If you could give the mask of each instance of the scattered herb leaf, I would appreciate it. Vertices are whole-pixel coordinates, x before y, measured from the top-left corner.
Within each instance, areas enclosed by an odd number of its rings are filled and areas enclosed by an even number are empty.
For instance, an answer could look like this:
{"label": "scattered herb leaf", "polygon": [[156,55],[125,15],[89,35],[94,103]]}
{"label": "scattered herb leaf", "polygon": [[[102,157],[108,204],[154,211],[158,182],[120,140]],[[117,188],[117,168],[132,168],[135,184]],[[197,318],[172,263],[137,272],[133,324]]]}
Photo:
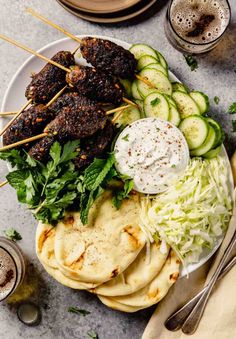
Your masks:
{"label": "scattered herb leaf", "polygon": [[154,99],[150,102],[152,106],[156,106],[159,102],[160,104],[160,99],[156,97],[155,99]]}
{"label": "scattered herb leaf", "polygon": [[68,311],[69,313],[82,314],[80,315],[85,316],[91,313],[91,312],[88,311],[83,309],[78,309],[80,308],[76,307],[70,306],[72,307],[68,307]]}
{"label": "scattered herb leaf", "polygon": [[99,339],[98,334],[93,330],[91,330],[87,332],[88,336],[93,339]]}
{"label": "scattered herb leaf", "polygon": [[236,113],[236,102],[234,102],[229,106],[228,113],[232,114]]}
{"label": "scattered herb leaf", "polygon": [[236,120],[233,120],[232,122],[233,132],[236,132]]}
{"label": "scattered herb leaf", "polygon": [[129,134],[126,134],[122,139],[122,140],[127,141],[129,141],[128,137],[129,139]]}
{"label": "scattered herb leaf", "polygon": [[5,235],[11,240],[14,241],[18,241],[22,239],[21,235],[16,230],[12,228],[10,228],[5,231]]}
{"label": "scattered herb leaf", "polygon": [[197,60],[190,55],[184,55],[186,61],[191,70],[192,71],[193,71],[198,68],[198,65]]}
{"label": "scattered herb leaf", "polygon": [[177,165],[173,164],[172,163],[171,168],[175,168],[176,166]]}
{"label": "scattered herb leaf", "polygon": [[213,99],[217,106],[219,104],[220,100],[221,99],[217,96],[215,96],[214,99]]}

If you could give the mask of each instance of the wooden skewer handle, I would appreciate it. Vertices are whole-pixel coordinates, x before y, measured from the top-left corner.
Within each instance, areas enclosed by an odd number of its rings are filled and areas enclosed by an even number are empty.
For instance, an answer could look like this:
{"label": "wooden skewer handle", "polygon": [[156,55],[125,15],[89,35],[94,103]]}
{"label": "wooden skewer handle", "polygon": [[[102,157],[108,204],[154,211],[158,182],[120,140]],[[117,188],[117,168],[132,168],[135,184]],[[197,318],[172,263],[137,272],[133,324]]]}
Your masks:
{"label": "wooden skewer handle", "polygon": [[0,33],[0,38],[22,49],[40,58],[48,63],[50,63],[55,66],[62,69],[63,70],[67,72],[71,72],[71,70],[56,62],[35,51],[20,43],[1,34]]}
{"label": "wooden skewer handle", "polygon": [[76,41],[80,43],[81,44],[84,42],[79,38],[67,31],[58,25],[52,22],[46,18],[30,8],[27,8],[26,11],[27,12],[35,17],[36,17],[45,23],[55,28],[60,31],[64,34]]}
{"label": "wooden skewer handle", "polygon": [[31,137],[17,142],[6,146],[3,146],[1,149],[0,147],[0,152],[6,151],[6,150],[14,148],[18,146],[32,142],[47,136],[49,134],[47,133],[44,133],[40,134],[36,136]]}
{"label": "wooden skewer handle", "polygon": [[7,112],[4,112],[0,113],[0,117],[1,115],[2,117],[7,116],[14,115],[18,113],[18,111],[11,111]]}

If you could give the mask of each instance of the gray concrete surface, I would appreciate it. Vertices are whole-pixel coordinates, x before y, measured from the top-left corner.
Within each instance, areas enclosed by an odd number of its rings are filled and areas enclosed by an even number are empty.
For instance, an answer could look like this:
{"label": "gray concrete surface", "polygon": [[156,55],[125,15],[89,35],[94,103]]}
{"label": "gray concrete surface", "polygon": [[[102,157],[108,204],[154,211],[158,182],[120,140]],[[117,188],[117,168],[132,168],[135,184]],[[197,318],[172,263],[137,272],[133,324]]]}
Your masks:
{"label": "gray concrete surface", "polygon": [[[62,34],[24,13],[24,7],[30,6],[76,34],[102,34],[119,38],[131,42],[146,42],[160,50],[167,58],[171,70],[192,89],[202,90],[208,94],[212,105],[211,114],[223,124],[227,136],[226,145],[230,155],[235,148],[236,144],[236,133],[232,133],[231,120],[236,118],[227,113],[227,108],[236,98],[236,2],[231,0],[232,14],[232,21],[227,33],[218,47],[209,53],[198,57],[199,68],[195,72],[191,72],[182,55],[171,47],[165,37],[163,30],[163,23],[166,7],[164,6],[157,12],[152,9],[153,15],[148,19],[139,22],[105,26],[93,24],[80,20],[66,11],[54,0],[43,1],[39,0],[0,0],[0,32],[16,39],[35,49],[39,48],[48,43],[61,38]],[[35,257],[34,239],[36,223],[30,212],[18,203],[14,191],[8,185],[0,190],[0,234],[2,235],[6,228],[13,227],[21,232],[23,239],[20,244],[35,270],[34,277],[39,283],[32,297],[40,305],[42,312],[42,323],[36,327],[26,327],[18,321],[15,306],[10,306],[5,303],[0,304],[0,338],[8,339],[29,338],[52,339],[50,338],[83,339],[88,338],[87,331],[93,329],[97,331],[100,339],[140,339],[143,331],[152,313],[153,309],[146,310],[132,315],[113,311],[102,305],[94,296],[87,293],[74,291],[61,286],[48,276]],[[0,87],[0,101],[1,103],[7,85],[18,68],[28,56],[28,54],[0,40],[0,74],[1,78]],[[91,311],[90,315],[83,317],[68,313],[67,306],[76,305]],[[0,162],[0,181],[4,180],[7,170],[6,163]],[[215,95],[221,99],[218,106],[212,101]]]}

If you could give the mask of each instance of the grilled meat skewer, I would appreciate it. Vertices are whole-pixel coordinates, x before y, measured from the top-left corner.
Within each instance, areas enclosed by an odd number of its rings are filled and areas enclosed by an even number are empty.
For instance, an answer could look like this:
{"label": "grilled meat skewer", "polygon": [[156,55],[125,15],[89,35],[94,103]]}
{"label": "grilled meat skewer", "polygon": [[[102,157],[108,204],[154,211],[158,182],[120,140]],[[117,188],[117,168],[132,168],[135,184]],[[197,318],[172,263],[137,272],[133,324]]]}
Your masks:
{"label": "grilled meat skewer", "polygon": [[111,103],[118,104],[122,102],[123,98],[123,90],[121,85],[118,80],[114,79],[110,75],[106,75],[102,72],[98,71],[94,68],[86,66],[76,66],[66,76],[67,83],[71,86],[75,87],[78,92],[85,96],[94,100],[101,101],[107,103]]}
{"label": "grilled meat skewer", "polygon": [[42,132],[49,122],[54,119],[55,113],[50,111],[45,105],[41,104],[40,105],[32,106],[28,109],[23,112],[12,124],[6,131],[3,137],[3,144],[8,145],[12,144],[18,141],[26,139],[30,137],[38,134]]}
{"label": "grilled meat skewer", "polygon": [[99,130],[104,128],[107,121],[107,117],[105,111],[101,109],[99,105],[88,99],[83,97],[77,93],[67,93],[55,101],[50,108],[57,114],[55,119],[50,122],[45,129],[45,132],[49,134],[37,143],[30,149],[29,154],[34,158],[40,161],[44,161],[48,159],[50,148],[54,141],[57,140],[63,143],[72,139],[80,139],[92,136],[94,134]]}
{"label": "grilled meat skewer", "polygon": [[[36,103],[47,103],[60,89],[66,85],[66,72],[58,67],[48,63],[44,67],[38,74],[33,75],[31,83],[27,87],[25,95],[28,100],[31,99]],[[53,56],[51,60],[55,61],[59,64],[68,68],[75,64],[74,56],[71,52],[67,51],[60,51]]]}
{"label": "grilled meat skewer", "polygon": [[86,60],[89,63],[97,69],[107,74],[108,73],[117,77],[124,78],[130,78],[134,77],[135,72],[137,65],[137,61],[132,53],[120,46],[108,40],[90,37],[87,37],[82,39],[80,50],[82,55]]}

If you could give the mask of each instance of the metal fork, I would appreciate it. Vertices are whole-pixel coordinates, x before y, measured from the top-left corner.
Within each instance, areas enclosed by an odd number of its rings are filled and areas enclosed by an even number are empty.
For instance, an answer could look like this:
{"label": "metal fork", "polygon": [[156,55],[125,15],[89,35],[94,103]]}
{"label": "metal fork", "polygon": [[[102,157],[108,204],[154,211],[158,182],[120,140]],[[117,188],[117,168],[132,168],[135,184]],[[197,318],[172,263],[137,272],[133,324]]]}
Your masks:
{"label": "metal fork", "polygon": [[[206,290],[208,286],[207,284],[201,291],[182,307],[178,310],[173,313],[165,322],[165,326],[168,330],[172,331],[176,331],[180,329],[183,325],[191,312],[195,306],[199,301]],[[223,278],[231,269],[236,263],[236,256],[234,256],[230,261],[222,270],[217,280],[219,280]]]}

